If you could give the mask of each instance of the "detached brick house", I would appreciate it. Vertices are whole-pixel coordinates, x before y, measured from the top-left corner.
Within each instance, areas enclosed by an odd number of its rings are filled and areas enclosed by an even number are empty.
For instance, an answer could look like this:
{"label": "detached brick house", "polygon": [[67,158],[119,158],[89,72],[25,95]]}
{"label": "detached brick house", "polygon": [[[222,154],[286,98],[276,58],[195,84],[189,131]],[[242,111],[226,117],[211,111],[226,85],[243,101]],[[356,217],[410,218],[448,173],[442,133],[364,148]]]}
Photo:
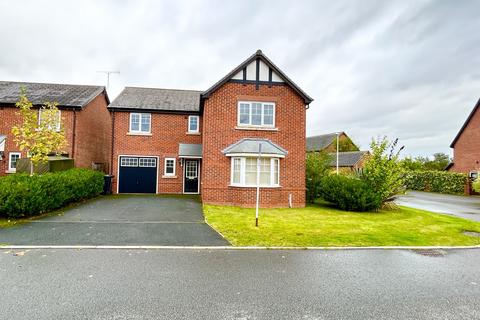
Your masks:
{"label": "detached brick house", "polygon": [[257,159],[261,145],[260,175],[261,195],[260,203],[262,207],[305,206],[305,194],[306,110],[312,99],[291,80],[259,50],[207,90],[197,91],[127,87],[110,105],[109,109],[112,115],[113,135],[111,167],[114,178],[113,182],[114,192],[123,193],[187,193],[200,194],[204,203],[254,206],[256,197]]}
{"label": "detached brick house", "polygon": [[22,87],[26,89],[26,93],[34,108],[38,108],[46,102],[57,102],[59,111],[59,127],[63,124],[68,146],[66,150],[69,156],[75,159],[75,167],[84,167],[89,168],[96,164],[100,164],[107,169],[110,162],[111,130],[111,124],[110,115],[107,109],[109,101],[105,88],[101,86],[74,85],[39,83],[13,82],[0,81],[0,176],[16,172],[16,161],[20,158],[26,157],[25,152],[21,152],[15,142],[12,132],[12,126],[21,124],[22,120],[15,105],[19,98]]}
{"label": "detached brick house", "polygon": [[449,171],[467,173],[476,176],[476,172],[480,171],[480,99],[471,112],[450,146],[453,150],[454,156],[453,162],[449,164],[447,168]]}

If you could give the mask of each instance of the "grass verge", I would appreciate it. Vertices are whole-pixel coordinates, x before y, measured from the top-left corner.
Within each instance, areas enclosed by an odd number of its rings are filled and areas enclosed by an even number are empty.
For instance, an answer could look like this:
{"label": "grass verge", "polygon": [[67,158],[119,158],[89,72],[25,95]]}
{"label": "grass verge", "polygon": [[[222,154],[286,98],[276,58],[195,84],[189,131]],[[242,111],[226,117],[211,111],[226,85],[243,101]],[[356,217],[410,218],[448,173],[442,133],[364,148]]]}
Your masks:
{"label": "grass verge", "polygon": [[459,218],[406,207],[400,207],[395,210],[387,210],[371,213],[346,212],[324,205],[316,204],[304,208],[286,209],[260,209],[259,227],[254,227],[255,210],[251,209],[225,206],[204,205],[204,214],[210,225],[222,234],[235,246],[290,246],[295,247],[318,246],[456,246],[480,245],[480,238],[466,235],[461,232],[466,231],[480,232],[480,223]]}

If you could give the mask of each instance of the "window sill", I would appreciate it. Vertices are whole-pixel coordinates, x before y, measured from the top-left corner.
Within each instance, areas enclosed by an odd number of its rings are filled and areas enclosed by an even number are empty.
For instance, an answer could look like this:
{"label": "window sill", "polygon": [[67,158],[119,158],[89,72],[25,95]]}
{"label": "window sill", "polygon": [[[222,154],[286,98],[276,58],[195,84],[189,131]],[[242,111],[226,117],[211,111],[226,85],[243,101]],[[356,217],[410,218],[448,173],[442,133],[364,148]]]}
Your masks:
{"label": "window sill", "polygon": [[[257,186],[238,185],[234,185],[230,184],[229,187],[242,188],[257,188]],[[260,186],[260,189],[272,189],[281,188],[280,184],[275,186]]]}
{"label": "window sill", "polygon": [[169,175],[163,175],[162,178],[165,179],[175,179],[179,177],[175,175],[174,176],[170,175]]}
{"label": "window sill", "polygon": [[190,135],[201,135],[201,133],[199,132],[188,132],[185,134]]}
{"label": "window sill", "polygon": [[240,126],[236,126],[235,129],[239,130],[243,130],[260,131],[279,131],[279,129],[275,127],[264,127]]}
{"label": "window sill", "polygon": [[4,172],[7,174],[11,174],[16,173],[16,170],[8,170]]}
{"label": "window sill", "polygon": [[132,132],[127,132],[127,135],[132,136],[152,136],[152,133],[148,133]]}

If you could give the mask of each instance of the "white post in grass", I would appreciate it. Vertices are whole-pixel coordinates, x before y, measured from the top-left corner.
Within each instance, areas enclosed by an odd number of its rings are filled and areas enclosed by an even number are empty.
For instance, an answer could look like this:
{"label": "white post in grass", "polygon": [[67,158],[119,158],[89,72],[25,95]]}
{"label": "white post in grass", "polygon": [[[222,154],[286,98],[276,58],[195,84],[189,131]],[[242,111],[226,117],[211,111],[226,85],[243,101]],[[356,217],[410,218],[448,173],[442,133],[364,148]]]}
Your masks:
{"label": "white post in grass", "polygon": [[258,227],[259,208],[259,204],[260,186],[260,165],[261,153],[262,143],[259,143],[259,151],[257,161],[257,174],[256,178],[257,182],[256,199],[256,213],[255,226]]}
{"label": "white post in grass", "polygon": [[339,172],[339,132],[336,133],[337,139],[336,137],[337,142],[336,149],[336,173],[338,176]]}

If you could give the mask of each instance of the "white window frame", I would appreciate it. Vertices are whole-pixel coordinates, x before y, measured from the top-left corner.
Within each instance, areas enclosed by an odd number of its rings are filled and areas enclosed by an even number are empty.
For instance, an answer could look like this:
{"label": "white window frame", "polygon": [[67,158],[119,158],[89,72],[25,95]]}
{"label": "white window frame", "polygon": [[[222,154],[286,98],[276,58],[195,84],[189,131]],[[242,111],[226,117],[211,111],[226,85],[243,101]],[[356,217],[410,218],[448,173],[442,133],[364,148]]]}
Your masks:
{"label": "white window frame", "polygon": [[138,167],[138,157],[121,157],[120,160],[120,166],[123,167]]}
{"label": "white window frame", "polygon": [[469,175],[469,178],[473,180],[477,178],[479,176],[478,171],[470,171],[468,177]]}
{"label": "white window frame", "polygon": [[[57,125],[55,129],[55,131],[59,132],[61,128],[61,110],[58,110],[58,120]],[[43,110],[45,110],[46,109],[40,108],[38,112],[38,125],[42,124],[41,123],[41,115]]]}
{"label": "white window frame", "polygon": [[[151,113],[145,113],[131,112],[129,118],[129,133],[138,134],[150,134],[151,132],[152,124],[152,120]],[[144,116],[148,116],[149,120],[149,130],[147,131],[142,131],[142,117]],[[132,127],[132,119],[133,115],[138,115],[139,117],[139,129],[137,130],[133,130]]]}
{"label": "white window frame", "polygon": [[[176,172],[176,158],[164,158],[164,176],[175,176]],[[167,161],[169,161],[169,160],[173,161],[173,173],[167,173]]]}
{"label": "white window frame", "polygon": [[[240,127],[244,127],[265,128],[275,128],[276,118],[276,104],[273,102],[251,101],[238,101],[237,108],[237,126]],[[256,125],[252,124],[252,105],[253,103],[257,103],[261,104],[261,123],[260,125]],[[249,122],[248,124],[244,124],[240,122],[240,105],[242,104],[248,104],[249,106]],[[272,114],[273,119],[272,124],[265,124],[264,122],[264,118],[265,114],[264,113],[265,105],[273,105],[273,116]]]}
{"label": "white window frame", "polygon": [[[240,187],[256,187],[256,183],[247,185],[245,182],[246,164],[246,159],[249,158],[258,159],[255,157],[231,157],[231,174],[230,185]],[[269,157],[266,159],[270,159],[270,184],[266,185],[260,185],[260,187],[265,188],[271,188],[280,187],[280,159],[275,157]],[[235,183],[233,178],[234,176],[234,159],[240,159],[240,183]],[[275,163],[278,163],[278,180],[274,181],[275,174],[274,170],[275,166]]]}
{"label": "white window frame", "polygon": [[8,172],[16,172],[16,166],[14,169],[12,166],[12,156],[16,155],[18,158],[17,160],[21,158],[21,153],[19,152],[11,152],[9,153],[8,164]]}
{"label": "white window frame", "polygon": [[157,167],[157,159],[152,157],[142,157],[138,158],[138,167]]}
{"label": "white window frame", "polygon": [[[199,133],[200,124],[199,122],[200,120],[198,115],[192,115],[188,116],[188,133]],[[196,130],[192,130],[190,124],[191,126],[191,119],[192,119],[195,118],[197,119],[197,128]]]}

